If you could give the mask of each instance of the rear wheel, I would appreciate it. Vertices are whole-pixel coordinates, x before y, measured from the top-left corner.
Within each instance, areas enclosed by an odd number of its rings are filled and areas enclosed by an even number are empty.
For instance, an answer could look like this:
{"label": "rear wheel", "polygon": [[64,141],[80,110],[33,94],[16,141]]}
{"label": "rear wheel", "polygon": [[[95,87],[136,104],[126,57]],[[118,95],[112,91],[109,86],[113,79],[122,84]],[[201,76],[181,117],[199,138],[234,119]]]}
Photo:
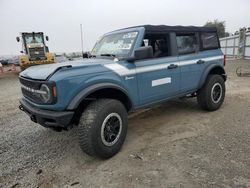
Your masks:
{"label": "rear wheel", "polygon": [[116,154],[121,148],[125,139],[127,130],[127,112],[123,104],[119,101],[111,99],[98,99],[90,104],[85,110],[82,115],[80,119],[79,126],[79,136],[80,146],[83,151],[89,155],[98,157],[103,158],[109,158]]}
{"label": "rear wheel", "polygon": [[197,94],[197,98],[198,102],[202,109],[210,111],[214,111],[220,108],[224,100],[225,94],[225,82],[222,76],[220,75],[208,75],[206,82],[203,87],[199,90]]}

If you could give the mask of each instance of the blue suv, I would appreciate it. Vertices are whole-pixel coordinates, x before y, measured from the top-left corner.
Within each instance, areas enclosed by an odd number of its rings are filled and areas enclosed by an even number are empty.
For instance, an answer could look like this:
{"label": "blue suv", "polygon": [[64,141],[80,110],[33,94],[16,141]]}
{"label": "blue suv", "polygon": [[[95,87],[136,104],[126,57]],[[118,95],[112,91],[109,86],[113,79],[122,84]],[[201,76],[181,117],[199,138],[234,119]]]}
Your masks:
{"label": "blue suv", "polygon": [[33,121],[43,126],[57,131],[68,130],[74,126],[78,125],[79,140],[82,150],[93,157],[108,158],[116,154],[121,148],[126,136],[129,112],[171,99],[188,96],[196,97],[201,108],[210,111],[217,110],[222,105],[225,95],[225,88],[226,74],[224,69],[225,59],[221,50],[216,28],[208,27],[163,26],[144,25],[117,30],[106,34],[95,44],[90,54],[85,54],[85,59],[31,67],[20,73],[20,80],[23,96],[20,100],[20,109],[27,113]]}

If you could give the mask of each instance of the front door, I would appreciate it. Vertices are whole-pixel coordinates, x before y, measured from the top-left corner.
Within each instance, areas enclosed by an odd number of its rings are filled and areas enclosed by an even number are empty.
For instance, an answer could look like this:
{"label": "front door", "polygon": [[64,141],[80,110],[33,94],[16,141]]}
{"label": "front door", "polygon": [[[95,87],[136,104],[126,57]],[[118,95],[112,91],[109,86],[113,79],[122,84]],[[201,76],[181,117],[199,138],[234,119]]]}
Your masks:
{"label": "front door", "polygon": [[180,85],[180,69],[179,65],[178,56],[173,53],[174,49],[173,45],[171,45],[173,42],[173,37],[171,33],[157,34],[159,33],[146,33],[142,42],[142,46],[151,46],[153,50],[153,57],[149,59],[141,60],[135,62],[136,71],[138,88],[139,102],[141,106],[148,104],[153,103],[170,98],[175,96],[179,93]]}
{"label": "front door", "polygon": [[180,87],[180,69],[177,57],[164,57],[162,58],[158,58],[146,60],[142,60],[135,63],[137,76],[138,86],[139,93],[140,105],[151,103],[169,98],[178,94]]}

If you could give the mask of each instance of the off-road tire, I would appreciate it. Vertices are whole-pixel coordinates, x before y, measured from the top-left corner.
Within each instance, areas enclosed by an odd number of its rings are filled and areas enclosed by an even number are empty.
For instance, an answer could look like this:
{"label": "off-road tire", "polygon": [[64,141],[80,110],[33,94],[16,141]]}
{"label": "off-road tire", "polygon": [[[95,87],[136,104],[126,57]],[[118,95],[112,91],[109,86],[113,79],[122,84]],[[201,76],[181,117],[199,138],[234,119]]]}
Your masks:
{"label": "off-road tire", "polygon": [[[226,88],[225,87],[225,82],[222,76],[221,75],[217,75],[211,74],[213,75],[208,75],[208,76],[205,83],[201,89],[197,92],[197,99],[198,103],[202,109],[209,111],[214,111],[218,109],[219,109],[223,102],[225,97]],[[221,97],[218,97],[218,99],[215,103],[214,101],[215,101],[212,95],[212,90],[214,91],[215,86],[222,89],[221,93]]]}
{"label": "off-road tire", "polygon": [[[121,148],[124,142],[126,136],[128,120],[127,116],[127,111],[123,104],[119,101],[111,99],[99,99],[89,104],[89,106],[85,109],[80,118],[78,130],[80,146],[83,151],[88,155],[97,157],[102,158],[109,158],[115,155]],[[118,114],[122,122],[122,128],[119,136],[117,141],[112,146],[108,146],[104,144],[101,134],[102,126],[110,114]]]}

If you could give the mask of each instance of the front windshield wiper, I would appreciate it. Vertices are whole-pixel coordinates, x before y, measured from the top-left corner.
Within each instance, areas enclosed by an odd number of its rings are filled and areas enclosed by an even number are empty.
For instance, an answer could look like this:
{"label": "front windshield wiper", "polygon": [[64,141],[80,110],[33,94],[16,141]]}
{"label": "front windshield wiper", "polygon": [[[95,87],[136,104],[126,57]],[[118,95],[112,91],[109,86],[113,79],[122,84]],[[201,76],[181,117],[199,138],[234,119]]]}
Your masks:
{"label": "front windshield wiper", "polygon": [[100,54],[100,56],[105,56],[112,57],[116,57],[116,55],[114,54],[110,54],[106,53],[104,54]]}

